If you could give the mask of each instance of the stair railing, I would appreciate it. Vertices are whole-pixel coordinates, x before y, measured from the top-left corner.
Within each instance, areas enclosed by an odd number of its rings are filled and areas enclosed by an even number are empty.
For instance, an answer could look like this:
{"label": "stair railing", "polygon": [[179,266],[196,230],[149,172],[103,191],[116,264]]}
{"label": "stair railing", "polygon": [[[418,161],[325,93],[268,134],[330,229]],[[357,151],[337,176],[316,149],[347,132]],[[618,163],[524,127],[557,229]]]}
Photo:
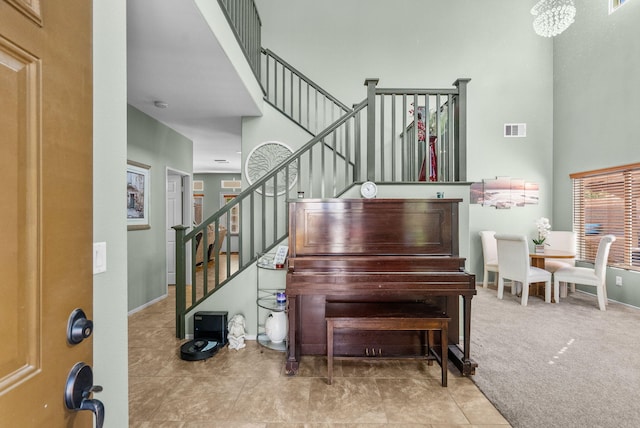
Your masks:
{"label": "stair railing", "polygon": [[266,93],[265,100],[286,116],[313,135],[326,128],[337,119],[352,110],[269,49],[262,49],[262,79],[261,83]]}
{"label": "stair railing", "polygon": [[256,6],[253,0],[217,0],[223,11],[249,64],[257,79],[259,80],[261,75],[261,20]]}
{"label": "stair railing", "polygon": [[[411,89],[377,88],[378,79],[366,79],[367,97],[324,129],[198,226],[189,231],[186,226],[175,226],[176,232],[176,337],[185,338],[185,314],[254,263],[258,255],[270,250],[288,237],[288,212],[287,201],[296,198],[337,198],[355,184],[367,180],[390,183],[418,181],[421,165],[431,164],[429,156],[437,156],[438,182],[466,181],[466,89],[469,79],[457,79],[453,88],[437,89]],[[238,260],[235,266],[227,255],[231,253],[230,239],[226,240],[221,251],[212,255],[211,268],[206,261],[200,269],[193,259],[187,266],[188,255],[196,253],[196,236],[201,233],[200,243],[206,249],[210,243],[206,231],[210,224],[214,231],[214,240],[218,239],[221,226],[231,231],[231,215],[234,211],[239,217],[238,244]],[[427,130],[439,140],[432,154],[425,150]]]}

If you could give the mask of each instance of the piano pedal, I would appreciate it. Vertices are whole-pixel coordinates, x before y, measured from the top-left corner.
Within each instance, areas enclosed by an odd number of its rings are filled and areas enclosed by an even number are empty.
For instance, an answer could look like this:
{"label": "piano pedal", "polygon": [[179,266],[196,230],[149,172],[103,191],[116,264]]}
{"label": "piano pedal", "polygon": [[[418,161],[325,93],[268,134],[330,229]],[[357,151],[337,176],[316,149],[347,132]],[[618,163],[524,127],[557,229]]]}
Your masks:
{"label": "piano pedal", "polygon": [[382,356],[382,352],[381,348],[378,349],[378,353],[376,356],[376,351],[375,348],[371,348],[371,351],[369,348],[365,348],[365,356],[370,357],[377,357],[375,356],[381,357]]}

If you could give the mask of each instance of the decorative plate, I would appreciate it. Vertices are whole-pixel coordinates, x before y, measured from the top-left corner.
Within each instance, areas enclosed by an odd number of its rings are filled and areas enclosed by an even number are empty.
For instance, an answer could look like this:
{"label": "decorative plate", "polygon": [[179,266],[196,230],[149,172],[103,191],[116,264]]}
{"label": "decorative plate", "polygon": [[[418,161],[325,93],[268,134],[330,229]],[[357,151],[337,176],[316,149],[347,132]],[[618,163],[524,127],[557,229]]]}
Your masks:
{"label": "decorative plate", "polygon": [[[248,155],[245,164],[245,175],[250,185],[258,181],[266,174],[270,172],[293,153],[293,150],[283,143],[275,141],[267,141],[255,147]],[[296,183],[298,172],[296,163],[292,163],[289,167],[289,183],[285,186],[286,175],[284,169],[277,174],[277,189],[274,189],[274,180],[270,178],[264,187],[266,196],[282,195]],[[256,190],[262,193],[262,187]]]}

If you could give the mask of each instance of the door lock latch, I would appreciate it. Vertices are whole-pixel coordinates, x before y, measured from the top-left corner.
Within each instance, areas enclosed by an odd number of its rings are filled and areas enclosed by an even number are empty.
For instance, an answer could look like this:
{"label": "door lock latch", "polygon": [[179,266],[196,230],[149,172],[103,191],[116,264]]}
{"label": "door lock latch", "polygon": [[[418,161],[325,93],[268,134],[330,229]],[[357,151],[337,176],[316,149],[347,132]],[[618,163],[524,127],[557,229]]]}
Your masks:
{"label": "door lock latch", "polygon": [[73,345],[81,343],[84,339],[89,337],[92,333],[93,329],[93,322],[87,319],[83,309],[75,309],[71,314],[68,321],[67,336],[68,343]]}

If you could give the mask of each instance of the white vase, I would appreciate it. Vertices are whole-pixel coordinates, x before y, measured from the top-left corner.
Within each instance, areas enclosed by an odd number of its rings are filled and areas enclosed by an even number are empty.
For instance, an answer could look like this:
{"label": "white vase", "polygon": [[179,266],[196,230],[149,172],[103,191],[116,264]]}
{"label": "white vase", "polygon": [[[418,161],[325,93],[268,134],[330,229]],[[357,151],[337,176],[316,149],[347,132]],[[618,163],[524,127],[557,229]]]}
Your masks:
{"label": "white vase", "polygon": [[288,319],[286,313],[283,311],[272,311],[267,317],[265,324],[265,331],[267,336],[271,342],[276,343],[281,343],[285,338],[287,334],[288,328]]}
{"label": "white vase", "polygon": [[535,245],[535,253],[538,254],[544,254],[544,244],[539,244],[541,245]]}

